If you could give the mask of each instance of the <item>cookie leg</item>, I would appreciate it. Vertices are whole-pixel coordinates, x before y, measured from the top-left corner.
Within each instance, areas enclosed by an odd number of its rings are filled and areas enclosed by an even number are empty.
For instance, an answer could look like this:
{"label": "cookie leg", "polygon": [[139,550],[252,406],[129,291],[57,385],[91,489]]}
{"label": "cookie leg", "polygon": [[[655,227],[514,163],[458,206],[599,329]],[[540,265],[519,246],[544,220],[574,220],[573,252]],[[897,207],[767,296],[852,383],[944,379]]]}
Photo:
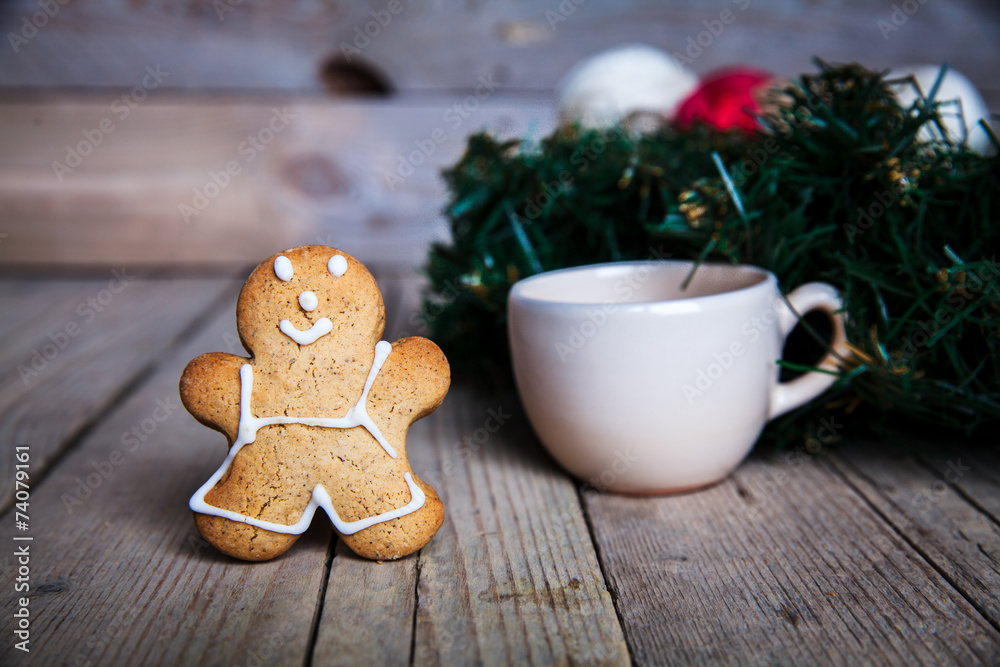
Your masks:
{"label": "cookie leg", "polygon": [[277,533],[221,517],[195,513],[195,519],[198,530],[202,537],[220,551],[228,555],[248,561],[263,561],[272,559],[282,554],[290,548],[300,535]]}
{"label": "cookie leg", "polygon": [[[289,549],[308,525],[308,517],[303,516],[310,495],[302,484],[283,483],[282,474],[288,474],[279,459],[269,454],[275,450],[269,448],[251,446],[239,452],[231,466],[214,485],[206,489],[214,477],[191,499],[198,530],[207,541],[224,553],[244,560],[259,561],[275,558]],[[281,532],[243,522],[242,517],[289,527],[302,519],[303,525],[295,532]],[[215,515],[214,510],[230,513],[229,517]]]}
{"label": "cookie leg", "polygon": [[414,480],[426,496],[425,504],[418,510],[387,522],[380,523],[350,535],[341,535],[340,539],[357,554],[363,557],[376,560],[392,560],[404,557],[418,550],[427,544],[441,526],[444,516],[443,505],[433,488],[414,476]]}

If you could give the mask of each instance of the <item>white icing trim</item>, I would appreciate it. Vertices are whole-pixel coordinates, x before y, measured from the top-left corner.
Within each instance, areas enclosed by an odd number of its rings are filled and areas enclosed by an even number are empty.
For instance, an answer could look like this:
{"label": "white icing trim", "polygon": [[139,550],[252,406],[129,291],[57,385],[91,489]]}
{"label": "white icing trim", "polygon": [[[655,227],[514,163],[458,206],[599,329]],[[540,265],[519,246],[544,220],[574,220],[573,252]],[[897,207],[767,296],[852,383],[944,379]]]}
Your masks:
{"label": "white icing trim", "polygon": [[413,512],[422,507],[426,499],[425,493],[413,482],[412,475],[408,472],[403,474],[411,494],[411,501],[402,507],[352,522],[346,522],[341,519],[332,504],[332,500],[322,485],[317,484],[313,491],[311,499],[298,522],[290,526],[257,519],[234,512],[204,505],[209,511],[195,507],[192,501],[191,508],[196,511],[217,516],[244,523],[274,532],[286,534],[302,534],[309,526],[317,508],[322,508],[327,514],[336,530],[343,535],[350,535],[376,524],[399,518]]}
{"label": "white icing trim", "polygon": [[309,313],[318,307],[318,299],[314,292],[306,290],[299,294],[298,300],[301,308]]}
{"label": "white icing trim", "polygon": [[291,280],[294,274],[292,265],[289,259],[284,256],[277,256],[274,262],[274,272],[279,279],[285,282]]}
{"label": "white icing trim", "polygon": [[253,368],[249,363],[241,366],[240,418],[237,437],[222,465],[195,493],[189,501],[189,507],[196,512],[241,522],[275,532],[299,535],[307,529],[317,508],[321,508],[326,512],[337,531],[344,535],[352,534],[378,523],[393,520],[418,510],[425,502],[426,496],[413,481],[410,472],[403,473],[411,494],[411,501],[402,507],[352,522],[345,522],[339,517],[326,490],[319,484],[314,487],[311,499],[298,522],[289,526],[265,521],[213,506],[206,502],[205,497],[229,469],[237,454],[244,445],[254,442],[258,429],[264,426],[283,424],[299,424],[332,428],[348,428],[363,426],[379,443],[390,457],[396,458],[396,452],[386,441],[366,411],[367,397],[378,373],[391,352],[391,344],[381,340],[375,347],[375,357],[359,401],[342,418],[298,418],[281,416],[258,418],[253,416],[251,406],[253,379]]}
{"label": "white icing trim", "polygon": [[300,331],[288,319],[279,321],[279,328],[281,332],[288,336],[294,341],[300,345],[307,345],[312,343],[322,336],[331,332],[333,327],[330,318],[324,317],[315,322],[308,330]]}
{"label": "white icing trim", "polygon": [[328,262],[328,271],[335,277],[340,277],[346,273],[348,266],[346,259],[340,254],[332,256]]}

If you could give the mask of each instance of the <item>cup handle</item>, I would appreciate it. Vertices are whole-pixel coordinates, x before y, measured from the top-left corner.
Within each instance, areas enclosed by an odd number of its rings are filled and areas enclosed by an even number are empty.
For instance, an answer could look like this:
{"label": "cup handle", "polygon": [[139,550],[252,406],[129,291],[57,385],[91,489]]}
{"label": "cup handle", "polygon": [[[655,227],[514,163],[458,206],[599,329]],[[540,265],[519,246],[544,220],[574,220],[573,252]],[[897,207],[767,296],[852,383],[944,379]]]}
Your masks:
{"label": "cup handle", "polygon": [[[814,310],[821,310],[829,316],[834,326],[829,353],[817,364],[818,368],[833,371],[838,369],[837,358],[847,355],[844,315],[840,313],[842,302],[836,289],[827,283],[814,282],[802,285],[786,296],[788,304],[781,300],[778,307],[778,322],[782,345],[791,331],[798,322],[799,315]],[[769,420],[779,416],[809,401],[829,388],[837,379],[837,375],[821,372],[809,372],[792,381],[776,383],[771,393]]]}

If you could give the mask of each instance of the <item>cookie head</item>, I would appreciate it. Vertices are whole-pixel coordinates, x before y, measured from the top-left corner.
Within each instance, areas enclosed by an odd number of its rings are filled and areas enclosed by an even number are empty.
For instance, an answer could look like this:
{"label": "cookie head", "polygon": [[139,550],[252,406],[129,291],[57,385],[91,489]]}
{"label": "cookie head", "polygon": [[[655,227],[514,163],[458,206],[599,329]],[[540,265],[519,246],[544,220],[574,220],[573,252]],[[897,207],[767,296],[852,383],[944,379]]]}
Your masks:
{"label": "cookie head", "polygon": [[298,247],[274,255],[258,265],[244,285],[237,307],[238,328],[245,346],[255,354],[265,352],[286,354],[293,349],[306,356],[315,357],[329,355],[339,341],[363,337],[365,344],[373,346],[381,337],[384,326],[384,308],[381,296],[373,277],[363,265],[349,254],[332,247],[311,245]]}

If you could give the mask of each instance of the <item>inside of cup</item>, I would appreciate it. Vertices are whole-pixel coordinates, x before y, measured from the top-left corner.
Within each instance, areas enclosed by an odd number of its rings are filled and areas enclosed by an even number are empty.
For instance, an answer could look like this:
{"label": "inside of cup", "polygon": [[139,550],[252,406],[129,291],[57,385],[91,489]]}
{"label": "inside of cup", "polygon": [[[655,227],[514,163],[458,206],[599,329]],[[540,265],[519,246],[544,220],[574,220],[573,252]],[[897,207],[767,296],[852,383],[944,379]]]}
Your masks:
{"label": "inside of cup", "polygon": [[624,262],[560,270],[527,279],[518,286],[518,297],[541,301],[586,304],[658,302],[711,296],[753,287],[767,280],[768,273],[758,267],[704,264],[698,267],[686,288],[682,286],[690,273],[694,263],[678,261]]}

